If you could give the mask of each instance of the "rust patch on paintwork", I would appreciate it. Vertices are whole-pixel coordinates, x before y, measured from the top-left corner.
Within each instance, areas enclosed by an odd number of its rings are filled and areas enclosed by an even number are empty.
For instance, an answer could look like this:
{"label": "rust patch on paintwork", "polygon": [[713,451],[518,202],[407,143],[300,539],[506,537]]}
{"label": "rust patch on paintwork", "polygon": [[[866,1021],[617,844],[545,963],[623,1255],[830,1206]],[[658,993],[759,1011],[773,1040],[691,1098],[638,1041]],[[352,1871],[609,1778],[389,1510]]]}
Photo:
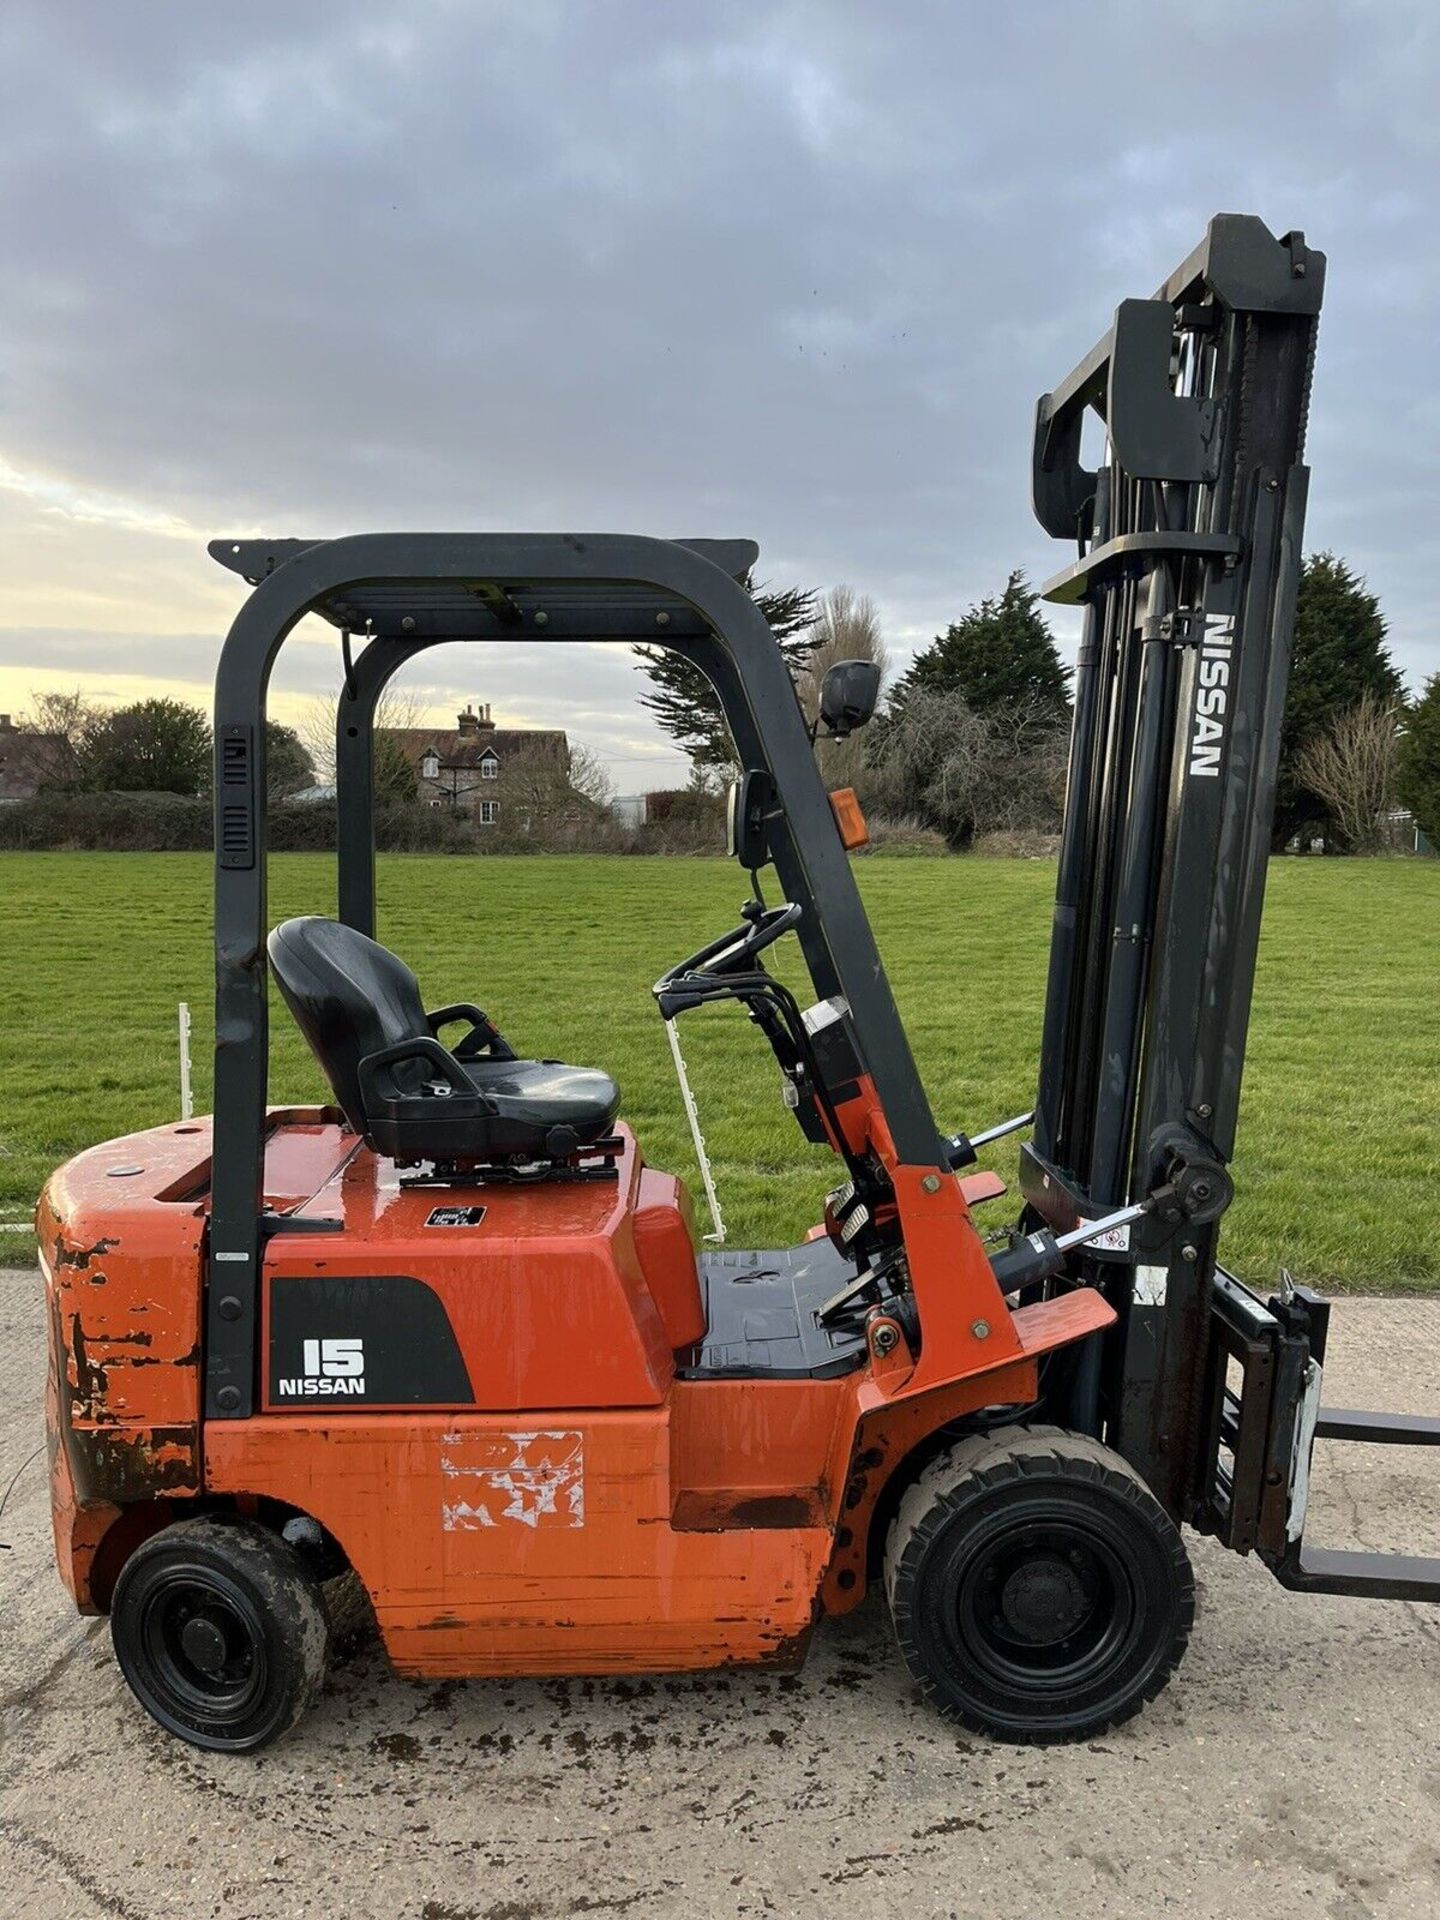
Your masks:
{"label": "rust patch on paintwork", "polygon": [[[79,1316],[70,1316],[68,1347],[64,1337],[64,1316],[58,1295],[52,1304],[52,1365],[55,1371],[55,1432],[49,1436],[51,1447],[62,1448],[76,1503],[83,1507],[99,1505],[117,1507],[169,1493],[197,1491],[199,1476],[194,1430],[186,1426],[126,1428],[104,1406],[108,1368],[91,1353]],[[121,1358],[119,1365],[161,1364],[154,1360],[139,1361]],[[137,1344],[149,1345],[149,1335],[135,1336]]]}
{"label": "rust patch on paintwork", "polygon": [[[729,1656],[713,1664],[714,1670],[725,1671],[797,1672],[803,1667],[813,1630],[813,1622],[800,1630],[775,1634],[769,1646],[757,1655]],[[643,1669],[643,1659],[634,1663]]]}
{"label": "rust patch on paintwork", "polygon": [[116,1428],[81,1430],[72,1426],[68,1435],[67,1452],[77,1496],[84,1505],[99,1502],[122,1506],[166,1494],[197,1491],[199,1482],[190,1428],[127,1430]]}
{"label": "rust patch on paintwork", "polygon": [[68,1268],[83,1270],[95,1260],[115,1248],[119,1243],[117,1238],[101,1238],[90,1247],[82,1248],[68,1248],[62,1235],[56,1235],[54,1251],[54,1264],[57,1269]]}
{"label": "rust patch on paintwork", "polygon": [[70,1319],[69,1353],[73,1366],[73,1385],[68,1377],[64,1383],[70,1397],[72,1418],[94,1422],[105,1419],[104,1404],[107,1378],[104,1366],[90,1357],[84,1329],[77,1314]]}
{"label": "rust patch on paintwork", "polygon": [[672,1527],[679,1532],[822,1528],[828,1525],[818,1490],[757,1494],[750,1490],[707,1489],[684,1492],[677,1498],[671,1520]]}
{"label": "rust patch on paintwork", "polygon": [[118,1185],[108,1176],[119,1150],[148,1165],[155,1181],[175,1177],[193,1160],[193,1144],[161,1129],[78,1157],[51,1175],[37,1205],[37,1230],[50,1308],[46,1405],[55,1543],[62,1574],[82,1611],[105,1607],[114,1575],[135,1542],[201,1486],[198,1373],[200,1216],[161,1204],[145,1182]]}

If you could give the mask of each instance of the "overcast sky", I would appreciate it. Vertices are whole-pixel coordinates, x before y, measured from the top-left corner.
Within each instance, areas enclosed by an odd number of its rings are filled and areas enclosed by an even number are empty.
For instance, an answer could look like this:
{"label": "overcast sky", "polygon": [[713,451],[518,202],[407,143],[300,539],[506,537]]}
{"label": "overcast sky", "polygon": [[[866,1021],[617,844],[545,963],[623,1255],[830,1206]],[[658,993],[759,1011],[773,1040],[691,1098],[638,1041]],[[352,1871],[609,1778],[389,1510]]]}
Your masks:
{"label": "overcast sky", "polygon": [[[1440,665],[1440,401],[1434,367],[1440,292],[1440,7],[1401,0],[1373,4],[1045,0],[784,4],[782,0],[427,0],[181,5],[172,0],[7,0],[0,17],[3,302],[0,309],[0,708],[23,709],[34,689],[80,685],[106,699],[169,690],[208,704],[213,660],[241,587],[203,552],[216,533],[324,534],[401,527],[603,530],[755,537],[767,581],[822,586],[844,579],[877,598],[895,651],[909,652],[1020,565],[1041,579],[1066,561],[1029,515],[1027,475],[1032,404],[1092,344],[1120,297],[1151,292],[1220,209],[1259,213],[1277,233],[1296,226],[1331,258],[1312,413],[1309,545],[1342,551],[1382,597],[1399,663],[1413,685]],[[559,724],[610,759],[622,791],[668,779],[676,764],[635,704],[641,681],[623,654],[538,648],[434,653],[415,682],[435,710],[487,698],[501,722]],[[281,712],[334,679],[336,638],[324,629],[290,651],[278,684]]]}

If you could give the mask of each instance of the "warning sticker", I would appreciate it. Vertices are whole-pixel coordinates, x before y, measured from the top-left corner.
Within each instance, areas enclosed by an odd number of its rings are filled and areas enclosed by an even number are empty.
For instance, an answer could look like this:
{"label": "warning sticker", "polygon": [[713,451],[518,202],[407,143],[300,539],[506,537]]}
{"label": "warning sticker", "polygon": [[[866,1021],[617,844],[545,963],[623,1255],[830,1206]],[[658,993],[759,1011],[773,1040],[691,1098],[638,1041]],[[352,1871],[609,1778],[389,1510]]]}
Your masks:
{"label": "warning sticker", "polygon": [[487,1210],[484,1205],[453,1205],[438,1207],[432,1210],[425,1222],[427,1228],[453,1228],[478,1227],[483,1221]]}
{"label": "warning sticker", "polygon": [[1131,1241],[1130,1223],[1127,1222],[1097,1235],[1086,1243],[1086,1251],[1094,1251],[1129,1252]]}

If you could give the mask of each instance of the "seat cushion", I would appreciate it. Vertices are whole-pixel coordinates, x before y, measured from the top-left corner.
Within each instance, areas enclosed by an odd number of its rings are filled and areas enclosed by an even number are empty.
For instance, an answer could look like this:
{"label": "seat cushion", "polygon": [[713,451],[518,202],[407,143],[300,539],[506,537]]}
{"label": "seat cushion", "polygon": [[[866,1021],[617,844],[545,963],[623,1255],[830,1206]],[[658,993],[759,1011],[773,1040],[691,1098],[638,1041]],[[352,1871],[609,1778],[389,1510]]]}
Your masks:
{"label": "seat cushion", "polygon": [[[286,922],[272,933],[267,948],[276,979],[351,1124],[375,1150],[408,1165],[425,1160],[465,1162],[546,1158],[560,1161],[606,1136],[618,1110],[619,1090],[608,1074],[555,1062],[517,1060],[477,1008],[448,1007],[433,1018],[425,1012],[415,975],[395,956],[355,929],[314,915]],[[475,1028],[452,1054],[438,1038],[435,1019],[444,1025],[464,1014]],[[500,1055],[468,1052],[487,1033]]]}
{"label": "seat cushion", "polygon": [[598,1070],[578,1068],[552,1061],[492,1060],[467,1059],[460,1063],[478,1091],[495,1104],[497,1118],[512,1128],[534,1129],[536,1150],[543,1148],[543,1137],[552,1127],[572,1127],[580,1144],[587,1144],[605,1133],[613,1122],[621,1099],[617,1084],[606,1074]]}

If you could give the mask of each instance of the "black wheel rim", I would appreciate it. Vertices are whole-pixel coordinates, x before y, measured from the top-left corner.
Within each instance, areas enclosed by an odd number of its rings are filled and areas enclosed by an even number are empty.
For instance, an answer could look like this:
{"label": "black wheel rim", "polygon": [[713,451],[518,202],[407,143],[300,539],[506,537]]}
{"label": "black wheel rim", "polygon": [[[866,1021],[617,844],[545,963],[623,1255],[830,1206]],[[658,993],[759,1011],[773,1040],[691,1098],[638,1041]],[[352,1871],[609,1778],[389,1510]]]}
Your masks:
{"label": "black wheel rim", "polygon": [[268,1667],[262,1623],[245,1593],[225,1576],[196,1567],[163,1571],[144,1596],[139,1622],[139,1641],[151,1683],[172,1713],[211,1729],[232,1726],[248,1717],[264,1694]]}
{"label": "black wheel rim", "polygon": [[1007,1521],[978,1530],[968,1553],[951,1570],[950,1612],[958,1652],[967,1668],[1010,1691],[1034,1697],[1079,1696],[1114,1673],[1132,1652],[1144,1627],[1133,1576],[1107,1530],[1072,1512],[1057,1512],[1017,1525]]}

